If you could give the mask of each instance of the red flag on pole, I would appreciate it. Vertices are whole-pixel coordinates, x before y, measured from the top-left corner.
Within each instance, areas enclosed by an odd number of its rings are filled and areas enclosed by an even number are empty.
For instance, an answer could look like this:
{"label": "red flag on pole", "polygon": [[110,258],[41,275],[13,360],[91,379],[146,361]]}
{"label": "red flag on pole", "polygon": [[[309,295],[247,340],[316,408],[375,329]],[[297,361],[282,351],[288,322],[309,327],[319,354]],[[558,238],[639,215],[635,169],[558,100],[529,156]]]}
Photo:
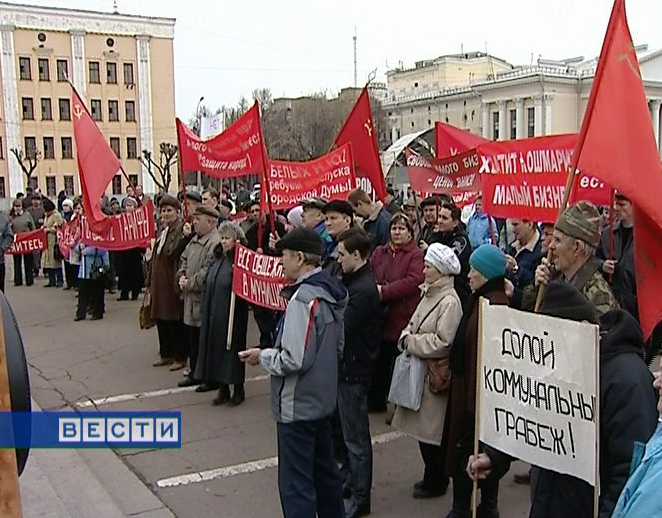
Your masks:
{"label": "red flag on pole", "polygon": [[368,90],[366,86],[361,93],[357,101],[335,141],[335,146],[340,146],[349,142],[352,146],[357,177],[369,180],[377,198],[383,200],[386,196],[386,186],[378,148],[376,130],[373,120]]}
{"label": "red flag on pole", "polygon": [[104,233],[108,231],[112,221],[101,211],[101,199],[114,176],[122,171],[122,165],[110,146],[91,116],[72,84],[72,103],[74,135],[77,151],[77,158],[83,205],[90,228],[96,233]]}
{"label": "red flag on pole", "polygon": [[662,299],[658,296],[662,291],[662,242],[659,238],[662,226],[662,167],[638,63],[627,21],[624,0],[615,0],[576,150],[578,169],[589,171],[629,198],[635,207],[635,263],[641,326],[647,338],[662,318]]}
{"label": "red flag on pole", "polygon": [[440,122],[435,122],[436,157],[440,159],[456,155],[477,147],[482,144],[492,142],[489,140],[448,124]]}

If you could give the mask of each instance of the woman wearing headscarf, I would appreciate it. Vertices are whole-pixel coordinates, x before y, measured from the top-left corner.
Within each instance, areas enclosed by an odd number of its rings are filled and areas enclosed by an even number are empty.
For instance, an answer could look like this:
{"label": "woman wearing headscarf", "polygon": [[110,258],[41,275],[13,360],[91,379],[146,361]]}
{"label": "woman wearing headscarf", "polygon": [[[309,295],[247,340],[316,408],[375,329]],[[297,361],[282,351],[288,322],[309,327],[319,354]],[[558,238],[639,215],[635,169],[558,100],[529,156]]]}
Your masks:
{"label": "woman wearing headscarf", "polygon": [[394,427],[417,439],[425,467],[423,479],[414,485],[413,498],[426,498],[440,496],[445,493],[448,485],[448,477],[444,462],[444,451],[441,446],[448,396],[447,391],[450,377],[448,362],[449,352],[462,316],[461,302],[454,288],[454,276],[460,273],[460,262],[452,249],[437,242],[429,246],[425,254],[424,282],[421,286],[422,298],[398,342],[399,349],[427,363],[427,373],[424,385],[420,408],[416,411],[397,406],[392,423]]}
{"label": "woman wearing headscarf", "polygon": [[[484,297],[493,305],[508,305],[508,299],[505,293],[504,277],[506,272],[506,255],[497,247],[486,243],[477,248],[471,255],[469,260],[470,270],[468,275],[471,292],[467,305],[450,352],[451,382],[448,407],[444,430],[444,442],[448,445],[446,459],[446,467],[453,480],[453,506],[448,518],[462,518],[470,515],[470,507],[473,484],[465,470],[469,457],[473,451],[475,427],[477,359],[479,328],[478,330],[479,298]],[[481,498],[478,515],[487,517],[498,516],[498,498],[499,480],[504,473],[495,472],[487,479],[480,482]]]}
{"label": "woman wearing headscarf", "polygon": [[57,239],[57,232],[65,222],[57,210],[55,205],[49,198],[43,198],[43,205],[45,216],[44,226],[47,237],[47,246],[43,258],[43,269],[48,275],[49,282],[44,287],[63,287],[62,257],[58,250],[56,255]]}
{"label": "woman wearing headscarf", "polygon": [[384,329],[383,342],[376,364],[372,384],[369,395],[369,407],[374,411],[384,411],[394,365],[394,360],[398,353],[397,344],[401,333],[409,321],[420,299],[419,285],[423,282],[424,255],[414,240],[414,231],[412,222],[402,213],[392,217],[389,228],[390,240],[388,244],[377,247],[373,253],[371,262],[382,303],[386,308],[386,323]]}
{"label": "woman wearing headscarf", "polygon": [[[142,258],[145,251],[143,248],[133,248],[131,249],[123,250],[115,253],[115,264],[119,282],[120,296],[117,301],[124,301],[129,300],[129,293],[132,301],[137,299],[143,286],[143,269]],[[138,201],[132,197],[125,198],[125,212],[133,212],[138,206]]]}
{"label": "woman wearing headscarf", "polygon": [[[201,307],[201,326],[199,355],[196,365],[195,378],[204,381],[195,391],[202,392],[219,388],[218,395],[212,404],[217,405],[226,404],[235,407],[244,401],[245,364],[239,358],[239,351],[245,350],[248,318],[248,305],[241,299],[235,296],[235,303],[231,344],[227,344],[232,292],[233,267],[236,244],[246,244],[245,235],[237,223],[226,221],[219,226],[220,243],[214,250],[215,259],[208,269]],[[230,398],[230,385],[234,387]]]}

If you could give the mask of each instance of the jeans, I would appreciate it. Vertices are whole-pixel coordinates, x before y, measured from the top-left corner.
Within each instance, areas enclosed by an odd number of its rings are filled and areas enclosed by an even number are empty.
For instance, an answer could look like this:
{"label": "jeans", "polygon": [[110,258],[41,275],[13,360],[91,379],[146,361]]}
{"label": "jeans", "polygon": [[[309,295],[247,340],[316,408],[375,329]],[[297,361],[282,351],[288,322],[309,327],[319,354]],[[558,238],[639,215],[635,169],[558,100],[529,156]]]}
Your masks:
{"label": "jeans", "polygon": [[373,462],[373,455],[369,425],[367,394],[369,388],[360,384],[351,384],[341,381],[338,388],[338,408],[348,460],[343,466],[344,481],[349,482],[352,497],[359,505],[370,502],[370,495],[372,482]]}
{"label": "jeans", "polygon": [[25,271],[25,283],[28,287],[33,284],[34,270],[34,259],[32,254],[18,255],[13,255],[14,267],[14,283],[17,287],[23,284],[23,268]]}
{"label": "jeans", "polygon": [[63,275],[62,268],[61,266],[58,268],[44,268],[44,271],[47,272],[49,281],[47,285],[52,286],[63,287]]}
{"label": "jeans", "polygon": [[277,423],[278,447],[278,481],[282,509],[284,518],[344,518],[344,506],[342,494],[342,484],[338,468],[334,460],[330,423],[328,418],[311,421],[299,421],[292,423]]}

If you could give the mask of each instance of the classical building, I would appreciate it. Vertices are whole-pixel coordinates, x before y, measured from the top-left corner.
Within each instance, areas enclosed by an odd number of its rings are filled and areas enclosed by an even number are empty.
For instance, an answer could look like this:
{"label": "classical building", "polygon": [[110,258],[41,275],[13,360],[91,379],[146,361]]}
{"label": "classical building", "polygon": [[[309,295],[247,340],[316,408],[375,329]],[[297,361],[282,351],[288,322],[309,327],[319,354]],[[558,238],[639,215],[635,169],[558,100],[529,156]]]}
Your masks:
{"label": "classical building", "polygon": [[[31,182],[51,197],[61,190],[79,193],[76,154],[73,132],[69,80],[76,88],[133,182],[142,184],[146,193],[155,192],[154,182],[137,160],[143,150],[153,152],[157,162],[160,142],[176,143],[175,120],[173,42],[175,19],[0,3],[0,68],[2,88],[0,94],[0,197],[12,197],[26,189],[26,178],[10,149],[17,148],[25,154],[39,153],[41,157]],[[109,187],[108,193],[122,193],[129,182],[119,174]]]}
{"label": "classical building", "polygon": [[[540,59],[532,66],[513,66],[502,60],[482,53],[471,53],[445,56],[417,63],[415,68],[393,70],[387,74],[388,99],[383,106],[387,113],[391,140],[395,141],[405,135],[433,128],[435,121],[442,121],[494,140],[507,140],[547,135],[578,132],[588,100],[598,59],[586,60],[582,57],[557,61]],[[660,134],[660,108],[662,104],[662,51],[650,51],[645,44],[636,48],[649,103],[653,125],[659,148]]]}

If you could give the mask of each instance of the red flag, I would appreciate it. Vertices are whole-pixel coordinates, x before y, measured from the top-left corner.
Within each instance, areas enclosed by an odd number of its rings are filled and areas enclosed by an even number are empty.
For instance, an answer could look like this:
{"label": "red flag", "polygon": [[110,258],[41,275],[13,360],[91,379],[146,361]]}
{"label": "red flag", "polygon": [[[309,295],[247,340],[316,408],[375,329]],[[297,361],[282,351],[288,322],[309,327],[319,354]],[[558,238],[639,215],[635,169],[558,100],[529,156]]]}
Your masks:
{"label": "red flag", "polygon": [[641,325],[647,338],[662,318],[662,299],[658,296],[662,291],[662,262],[662,242],[659,238],[662,226],[662,166],[652,127],[651,120],[636,54],[627,22],[624,0],[615,0],[578,143],[576,160],[579,169],[589,171],[628,197],[635,206],[635,262]]}
{"label": "red flag", "polygon": [[373,120],[368,91],[365,86],[335,141],[335,146],[340,146],[349,142],[352,146],[357,177],[368,179],[378,199],[383,200],[386,196],[386,186],[378,148],[376,130]]}
{"label": "red flag", "polygon": [[110,219],[101,211],[101,199],[114,176],[122,170],[121,163],[111,148],[72,85],[72,103],[74,135],[77,151],[77,158],[81,188],[83,197],[83,206],[90,226],[96,233],[103,233],[108,231],[110,224]]}
{"label": "red flag", "polygon": [[475,148],[481,144],[491,142],[491,141],[482,137],[473,134],[468,131],[457,128],[451,125],[440,122],[435,122],[436,155],[439,159],[457,155],[458,154],[469,150]]}

